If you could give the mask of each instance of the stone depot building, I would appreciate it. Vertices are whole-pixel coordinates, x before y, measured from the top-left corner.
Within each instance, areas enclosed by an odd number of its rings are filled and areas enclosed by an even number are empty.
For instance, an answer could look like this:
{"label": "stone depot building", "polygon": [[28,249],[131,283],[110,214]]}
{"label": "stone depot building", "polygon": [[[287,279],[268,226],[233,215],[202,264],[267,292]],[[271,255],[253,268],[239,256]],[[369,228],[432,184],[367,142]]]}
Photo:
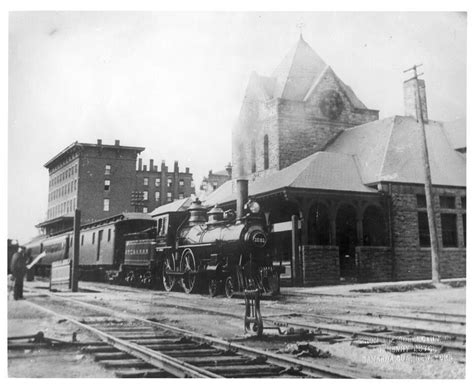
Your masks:
{"label": "stone depot building", "polygon": [[[271,76],[251,75],[232,140],[233,177],[243,176],[249,179],[249,195],[260,203],[273,232],[273,254],[286,268],[286,278],[296,285],[336,284],[343,280],[364,282],[373,281],[431,279],[431,254],[425,195],[421,128],[417,118],[416,87],[420,87],[421,107],[426,130],[440,248],[440,278],[466,277],[466,157],[465,120],[446,123],[429,120],[424,80],[413,79],[404,83],[405,116],[394,116],[380,120],[378,111],[366,107],[352,91],[300,36],[299,41]],[[235,178],[211,193],[204,203],[225,207],[235,206]]]}

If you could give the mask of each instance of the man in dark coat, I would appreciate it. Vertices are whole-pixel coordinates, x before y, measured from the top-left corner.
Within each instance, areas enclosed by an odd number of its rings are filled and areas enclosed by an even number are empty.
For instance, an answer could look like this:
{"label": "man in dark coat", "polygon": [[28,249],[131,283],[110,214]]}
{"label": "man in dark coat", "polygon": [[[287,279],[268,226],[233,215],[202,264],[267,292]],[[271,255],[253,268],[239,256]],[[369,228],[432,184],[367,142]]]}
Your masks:
{"label": "man in dark coat", "polygon": [[15,279],[14,290],[14,300],[23,299],[23,281],[26,270],[26,258],[25,253],[22,247],[20,247],[17,252],[13,254],[11,262],[11,273]]}

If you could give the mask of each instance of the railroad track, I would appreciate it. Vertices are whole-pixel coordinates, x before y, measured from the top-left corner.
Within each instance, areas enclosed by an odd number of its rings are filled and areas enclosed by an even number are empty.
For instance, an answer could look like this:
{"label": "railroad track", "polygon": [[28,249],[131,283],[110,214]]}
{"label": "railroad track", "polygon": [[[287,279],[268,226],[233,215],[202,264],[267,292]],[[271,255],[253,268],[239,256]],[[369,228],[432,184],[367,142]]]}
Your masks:
{"label": "railroad track", "polygon": [[[412,352],[415,347],[418,352],[449,352],[465,354],[465,348],[466,338],[465,333],[460,333],[436,330],[425,328],[403,326],[381,322],[366,321],[354,319],[353,317],[329,316],[300,312],[272,315],[263,315],[263,319],[277,327],[296,328],[303,328],[316,335],[324,333],[320,340],[334,341],[341,336],[352,338],[358,346],[364,347],[373,344],[386,343],[392,345],[391,349],[396,353],[396,344],[401,345],[407,353]],[[461,326],[465,320],[462,315],[447,314],[432,312],[424,312],[432,317],[409,316],[378,313],[369,313],[371,317],[380,319],[387,318],[402,318],[408,320],[416,320],[426,322],[452,323]],[[160,306],[172,307],[190,311],[242,319],[242,315],[213,309],[209,309],[202,306],[193,306],[174,303],[170,305],[160,301]],[[305,317],[311,321],[301,321]],[[313,321],[314,320],[325,321],[325,323]]]}
{"label": "railroad track", "polygon": [[[235,378],[274,377],[289,376],[299,378],[362,378],[371,376],[345,368],[333,368],[323,365],[277,354],[189,331],[155,321],[134,316],[124,312],[117,311],[74,299],[61,296],[60,298],[96,312],[96,314],[85,317],[76,317],[65,314],[60,314],[46,307],[29,301],[32,306],[66,320],[90,332],[99,338],[102,342],[89,344],[85,351],[94,355],[96,360],[105,366],[114,370],[118,377],[154,377]],[[51,297],[58,297],[52,293]]]}

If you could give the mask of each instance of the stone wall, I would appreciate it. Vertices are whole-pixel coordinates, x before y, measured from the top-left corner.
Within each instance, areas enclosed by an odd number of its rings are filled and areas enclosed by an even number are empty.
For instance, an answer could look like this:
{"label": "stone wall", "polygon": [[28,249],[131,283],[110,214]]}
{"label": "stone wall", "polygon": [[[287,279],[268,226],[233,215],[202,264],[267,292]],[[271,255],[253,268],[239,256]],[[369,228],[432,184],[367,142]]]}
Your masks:
{"label": "stone wall", "polygon": [[[427,210],[417,206],[417,195],[424,195],[424,186],[392,184],[391,189],[392,217],[392,234],[395,259],[393,268],[395,280],[431,279],[431,252],[429,247],[420,247],[419,241],[418,218],[418,212]],[[436,221],[440,250],[440,272],[441,278],[457,278],[466,276],[466,250],[464,242],[462,215],[467,211],[462,207],[461,198],[466,196],[466,188],[442,187],[434,187],[434,208],[436,212]],[[451,213],[457,215],[457,229],[458,247],[443,247],[441,220],[441,213]],[[445,209],[440,207],[439,195],[454,196],[456,205],[454,209]]]}
{"label": "stone wall", "polygon": [[339,248],[335,246],[301,245],[303,284],[305,286],[311,286],[337,284],[340,282],[339,255]]}
{"label": "stone wall", "polygon": [[390,247],[374,246],[356,246],[356,263],[358,275],[358,282],[371,282],[392,281],[392,253]]}

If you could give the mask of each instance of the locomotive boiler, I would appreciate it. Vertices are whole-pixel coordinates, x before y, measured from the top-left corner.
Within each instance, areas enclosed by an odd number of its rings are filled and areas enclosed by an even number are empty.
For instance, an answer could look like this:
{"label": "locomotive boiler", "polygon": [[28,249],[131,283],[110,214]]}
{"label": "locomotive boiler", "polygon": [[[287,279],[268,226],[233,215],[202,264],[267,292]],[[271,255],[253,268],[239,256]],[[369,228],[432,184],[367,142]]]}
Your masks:
{"label": "locomotive boiler", "polygon": [[[194,201],[186,213],[170,213],[158,219],[156,245],[157,256],[162,262],[162,277],[165,290],[170,291],[179,282],[186,293],[195,292],[199,287],[206,286],[213,297],[223,288],[227,297],[231,297],[237,292],[242,292],[247,288],[260,289],[263,293],[274,294],[279,293],[279,271],[273,267],[268,242],[268,230],[258,202],[250,201],[243,205],[246,200],[246,187],[239,184],[239,190],[243,192],[238,200],[237,213],[232,210],[224,211],[216,206],[208,212],[199,200]],[[237,181],[242,184],[248,181]],[[176,231],[168,231],[174,227]]]}

